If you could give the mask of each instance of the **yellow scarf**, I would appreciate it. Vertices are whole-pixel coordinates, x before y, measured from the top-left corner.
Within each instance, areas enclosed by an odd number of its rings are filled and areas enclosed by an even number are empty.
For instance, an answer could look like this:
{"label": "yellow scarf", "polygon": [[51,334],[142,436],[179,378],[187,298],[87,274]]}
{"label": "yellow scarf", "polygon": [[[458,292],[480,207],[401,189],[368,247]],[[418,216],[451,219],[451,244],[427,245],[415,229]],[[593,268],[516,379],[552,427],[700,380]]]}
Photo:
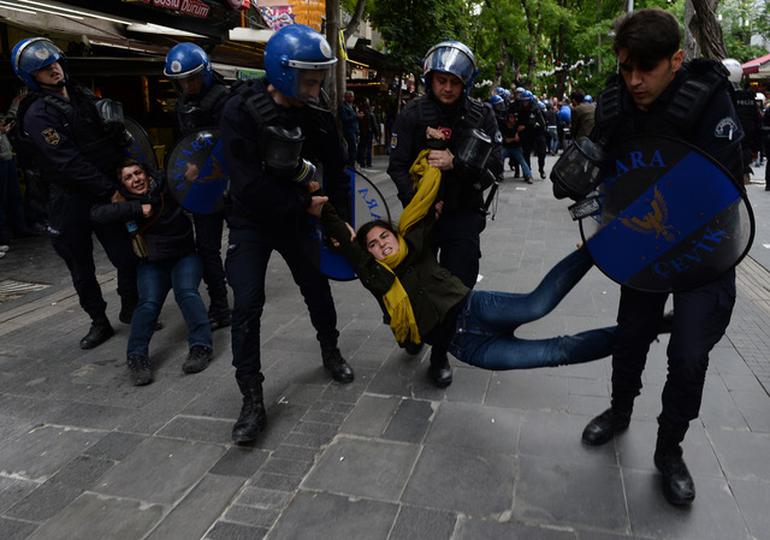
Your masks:
{"label": "yellow scarf", "polygon": [[[428,150],[422,150],[410,168],[410,175],[417,188],[415,195],[404,210],[399,220],[398,231],[399,250],[395,253],[378,262],[395,276],[394,270],[406,257],[408,253],[408,247],[404,239],[404,235],[431,210],[439,189],[441,177],[441,172],[436,168],[429,165],[427,160]],[[400,343],[411,342],[417,344],[421,343],[421,338],[410,300],[398,277],[396,277],[390,289],[383,297],[383,302],[390,318],[390,326],[396,340]]]}

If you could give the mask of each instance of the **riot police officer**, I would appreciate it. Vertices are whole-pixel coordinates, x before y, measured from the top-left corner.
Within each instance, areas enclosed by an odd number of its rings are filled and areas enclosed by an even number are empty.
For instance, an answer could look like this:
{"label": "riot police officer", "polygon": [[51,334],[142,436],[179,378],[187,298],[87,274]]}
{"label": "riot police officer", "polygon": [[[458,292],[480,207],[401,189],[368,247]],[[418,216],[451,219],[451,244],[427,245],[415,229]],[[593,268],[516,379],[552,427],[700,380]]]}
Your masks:
{"label": "riot police officer", "polygon": [[333,116],[322,107],[321,88],[327,70],[335,63],[329,44],[321,34],[304,25],[294,24],[283,28],[270,37],[265,50],[266,77],[236,88],[222,113],[221,136],[231,184],[228,213],[229,241],[226,263],[228,280],[234,291],[232,349],[236,380],[243,395],[243,407],[231,434],[235,443],[255,441],[266,422],[263,400],[260,349],[260,318],[264,307],[266,270],[271,253],[278,250],[286,262],[304,298],[321,347],[323,364],[334,380],[343,383],[353,382],[354,374],[337,347],[336,313],[327,278],[312,264],[308,253],[314,244],[309,223],[309,209],[320,197],[312,197],[316,164],[322,165],[325,189],[334,204],[346,209],[349,205],[349,183],[345,171],[345,158]]}
{"label": "riot police officer", "polygon": [[[428,128],[439,131],[446,143],[444,148],[432,146],[428,162],[442,171],[444,191],[441,196],[443,207],[435,235],[440,264],[458,277],[469,289],[475,285],[479,270],[480,248],[480,234],[486,223],[482,193],[490,178],[497,178],[502,174],[501,139],[494,110],[488,105],[469,97],[477,71],[474,55],[466,45],[457,41],[444,41],[431,48],[422,62],[426,86],[426,95],[410,102],[399,114],[392,130],[390,158],[387,172],[398,188],[398,197],[406,207],[415,191],[408,171],[420,151],[428,147]],[[445,387],[452,383],[452,374],[447,355],[448,341],[434,340],[428,377],[439,387]],[[491,141],[492,149],[486,162],[480,166],[470,165],[459,156],[479,132]]]}
{"label": "riot police officer", "polygon": [[86,88],[70,80],[67,75],[65,58],[59,48],[45,37],[25,38],[14,46],[12,53],[13,70],[30,91],[19,106],[17,132],[19,141],[37,156],[42,176],[50,184],[48,230],[54,249],[67,265],[82,308],[92,320],[89,333],[79,341],[82,349],[97,347],[115,333],[105,313],[106,305],[96,278],[93,255],[92,232],[98,238],[113,265],[117,268],[119,294],[121,298],[120,321],[129,324],[137,301],[136,260],[129,248],[130,242],[123,224],[95,224],[90,221],[90,207],[97,202],[108,202],[115,189],[113,179],[127,142],[123,122],[107,122],[104,118],[116,103],[99,99]]}
{"label": "riot police officer", "polygon": [[[619,62],[620,74],[599,97],[593,139],[606,142],[605,150],[612,162],[618,157],[617,146],[630,136],[643,134],[677,136],[712,156],[728,170],[736,184],[740,184],[742,169],[740,146],[742,135],[740,124],[731,100],[725,71],[719,62],[698,59],[683,65],[679,25],[671,14],[659,9],[643,9],[621,18],[616,27],[614,46]],[[683,459],[681,445],[690,421],[698,416],[710,351],[723,335],[729,323],[735,299],[735,271],[731,270],[709,283],[683,292],[674,292],[673,328],[668,348],[668,372],[663,391],[654,461],[661,474],[664,496],[673,505],[689,505],[695,497],[694,484]],[[629,426],[633,403],[642,386],[641,377],[650,343],[657,335],[668,294],[643,292],[622,285],[618,315],[618,330],[613,357],[611,408],[590,421],[581,437],[589,445],[603,445]]]}
{"label": "riot police officer", "polygon": [[[179,93],[176,109],[179,126],[184,136],[206,128],[218,127],[225,104],[229,96],[229,90],[221,76],[213,70],[209,57],[201,47],[192,43],[179,43],[169,50],[165,61],[164,74],[173,81]],[[197,251],[203,263],[203,279],[207,286],[210,298],[209,319],[213,330],[229,326],[231,322],[231,313],[228,301],[226,279],[221,256],[221,250],[224,219],[224,210],[209,214],[193,213],[193,219]]]}
{"label": "riot police officer", "polygon": [[743,72],[740,62],[731,58],[721,60],[729,74],[728,78],[733,87],[733,95],[735,108],[744,134],[743,140],[741,145],[744,169],[744,181],[747,185],[750,181],[751,167],[751,161],[760,151],[762,143],[761,128],[762,114],[755,96],[755,92],[749,89],[742,89],[741,84]]}

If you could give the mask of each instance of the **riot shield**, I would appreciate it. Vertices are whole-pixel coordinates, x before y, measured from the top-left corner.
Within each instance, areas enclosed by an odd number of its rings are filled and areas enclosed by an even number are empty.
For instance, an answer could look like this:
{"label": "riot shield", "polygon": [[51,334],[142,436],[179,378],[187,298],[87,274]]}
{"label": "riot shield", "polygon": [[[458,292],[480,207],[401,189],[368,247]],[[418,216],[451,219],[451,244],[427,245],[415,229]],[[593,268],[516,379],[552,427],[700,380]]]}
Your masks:
{"label": "riot shield", "polygon": [[721,165],[692,145],[674,138],[645,136],[632,138],[621,145],[613,160],[608,162],[603,181],[595,192],[579,204],[585,209],[580,220],[581,235],[597,266],[612,280],[635,289],[652,292],[673,292],[691,289],[714,280],[735,266],[748,252],[754,237],[754,216],[745,194]]}
{"label": "riot shield", "polygon": [[141,125],[129,117],[123,117],[123,123],[131,138],[131,142],[125,151],[126,157],[133,159],[157,171],[159,167],[155,155],[152,144],[147,133]]}
{"label": "riot shield", "polygon": [[227,189],[229,180],[225,172],[222,145],[220,141],[218,129],[207,129],[185,136],[175,147],[169,157],[167,168],[167,176],[171,192],[182,207],[193,213],[210,214],[222,210],[224,206],[224,194]]}
{"label": "riot shield", "polygon": [[[366,176],[352,168],[346,168],[351,187],[350,192],[351,200],[350,204],[352,225],[355,230],[366,222],[378,219],[390,221],[391,217],[385,198],[376,186]],[[321,272],[331,279],[339,281],[348,281],[356,279],[356,274],[343,256],[332,249],[324,239],[320,227],[316,227],[314,233],[320,247],[318,255],[319,259],[319,265]]]}

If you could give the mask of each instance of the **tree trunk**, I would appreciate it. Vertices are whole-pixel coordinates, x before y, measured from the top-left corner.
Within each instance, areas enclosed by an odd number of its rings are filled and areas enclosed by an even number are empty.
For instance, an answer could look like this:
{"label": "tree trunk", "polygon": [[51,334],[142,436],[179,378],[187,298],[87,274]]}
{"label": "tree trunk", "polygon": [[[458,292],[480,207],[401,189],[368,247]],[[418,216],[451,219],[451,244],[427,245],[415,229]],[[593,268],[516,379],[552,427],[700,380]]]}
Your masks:
{"label": "tree trunk", "polygon": [[364,9],[365,11],[366,0],[357,0],[356,5],[352,14],[350,20],[348,24],[344,30],[344,36],[345,40],[355,33],[357,31],[361,21],[363,19]]}
{"label": "tree trunk", "polygon": [[684,19],[684,45],[683,49],[685,54],[685,60],[690,60],[700,56],[700,50],[697,42],[690,28],[695,14],[695,11],[691,0],[686,0],[685,4]]}
{"label": "tree trunk", "polygon": [[720,60],[726,58],[726,51],[722,31],[715,15],[719,0],[691,0],[694,10],[693,16],[688,26],[691,31],[701,50],[703,57],[713,59]]}
{"label": "tree trunk", "polygon": [[326,87],[330,100],[329,104],[334,115],[338,115],[338,110],[340,99],[344,91],[345,79],[343,66],[342,89],[340,92],[339,71],[339,65],[344,63],[339,46],[339,0],[326,0],[325,8],[326,12],[326,37],[332,49],[334,56],[338,61],[335,67],[329,71]]}

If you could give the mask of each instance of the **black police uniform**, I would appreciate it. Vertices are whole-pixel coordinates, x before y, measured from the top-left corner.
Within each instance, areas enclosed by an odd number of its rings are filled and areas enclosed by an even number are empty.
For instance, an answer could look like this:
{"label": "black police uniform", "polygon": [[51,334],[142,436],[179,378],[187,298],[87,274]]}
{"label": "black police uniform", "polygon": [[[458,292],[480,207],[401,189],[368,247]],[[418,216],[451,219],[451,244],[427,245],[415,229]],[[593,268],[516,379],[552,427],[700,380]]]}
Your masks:
{"label": "black police uniform", "polygon": [[58,94],[46,92],[32,93],[21,103],[19,114],[21,122],[18,128],[22,138],[37,152],[42,177],[49,183],[49,233],[56,252],[67,264],[82,307],[95,323],[107,322],[105,314],[106,305],[96,278],[93,255],[92,232],[98,238],[113,265],[117,268],[118,281],[117,286],[122,303],[121,320],[128,323],[137,301],[136,268],[137,261],[130,249],[129,236],[123,224],[97,224],[90,221],[90,209],[95,203],[108,202],[116,189],[115,176],[123,158],[124,131],[121,125],[109,126],[103,122],[95,106],[97,98],[90,91],[75,83],[67,83],[68,101]]}
{"label": "black police uniform", "polygon": [[542,178],[545,178],[544,168],[545,164],[546,145],[545,134],[546,130],[545,121],[541,112],[534,103],[530,101],[530,104],[519,108],[519,112],[517,118],[519,125],[523,125],[525,129],[520,132],[523,157],[531,171],[533,170],[530,161],[533,151],[538,159],[538,169]]}
{"label": "black police uniform", "polygon": [[[414,187],[408,171],[420,151],[426,148],[426,127],[441,129],[450,136],[449,149],[456,157],[458,145],[469,129],[479,129],[491,137],[494,146],[486,167],[496,177],[501,177],[503,168],[501,149],[502,139],[498,129],[496,116],[491,106],[466,97],[461,97],[456,104],[449,106],[440,103],[428,94],[408,103],[397,117],[392,130],[389,166],[387,172],[397,186],[399,199],[405,207],[414,195]],[[442,172],[442,192],[439,196],[445,203],[435,231],[435,248],[439,253],[439,263],[462,281],[465,286],[473,288],[478,277],[480,256],[480,235],[486,224],[482,190],[478,190],[479,172],[468,169],[455,158],[452,170]],[[437,367],[446,361],[448,341],[436,339],[433,345],[431,363]]]}
{"label": "black police uniform", "polygon": [[309,215],[306,211],[311,199],[306,187],[286,178],[278,178],[268,172],[260,153],[262,127],[275,125],[287,128],[300,127],[305,138],[302,148],[302,157],[323,166],[325,189],[335,207],[345,210],[349,205],[349,181],[344,171],[345,159],[332,114],[308,107],[288,108],[277,106],[266,90],[267,82],[263,78],[238,87],[226,105],[222,117],[222,140],[230,181],[230,193],[227,214],[229,237],[226,265],[228,280],[234,292],[232,335],[233,364],[236,369],[236,378],[243,392],[245,382],[262,381],[260,350],[260,320],[265,300],[265,281],[267,265],[272,251],[278,251],[286,262],[303,296],[323,351],[337,350],[336,312],[327,278],[312,264],[309,254],[318,243],[313,239]]}
{"label": "black police uniform", "polygon": [[[229,306],[227,298],[226,276],[221,256],[222,236],[225,217],[225,211],[209,214],[193,213],[193,221],[195,230],[196,248],[203,265],[203,279],[207,286],[211,302],[208,315],[214,324],[229,324]],[[206,128],[214,128],[219,126],[223,110],[229,96],[229,90],[220,75],[214,73],[214,83],[202,94],[193,96],[182,94],[177,102],[176,111],[180,129],[184,136]]]}
{"label": "black police uniform", "polygon": [[737,115],[740,120],[742,129],[745,135],[741,145],[743,154],[744,173],[750,173],[750,169],[752,154],[759,152],[762,144],[761,130],[762,116],[758,103],[755,98],[755,92],[748,90],[735,90],[733,93],[735,106]]}
{"label": "black police uniform", "polygon": [[[614,156],[612,142],[630,136],[643,134],[676,136],[692,144],[713,157],[726,168],[739,186],[742,173],[740,146],[743,135],[721,64],[708,61],[694,61],[684,65],[664,92],[645,112],[635,107],[622,82],[616,82],[620,91],[620,111],[607,112],[606,97],[612,94],[612,88],[600,97],[597,110],[597,122],[591,139],[609,141],[608,151]],[[698,416],[710,351],[723,335],[729,323],[735,299],[735,271],[731,270],[713,282],[688,291],[673,293],[674,307],[673,329],[668,348],[668,374],[662,396],[662,412],[659,417],[658,450],[681,452],[678,445],[683,439],[690,421]],[[619,325],[613,354],[612,405],[614,411],[625,418],[630,415],[634,400],[642,386],[641,376],[650,344],[657,336],[668,294],[643,292],[622,286],[617,320]],[[709,89],[699,110],[692,109],[695,99],[676,98],[683,83],[693,78]],[[678,111],[687,111],[687,115],[674,117],[669,106],[676,101]],[[617,121],[607,120],[614,116],[621,118]]]}

